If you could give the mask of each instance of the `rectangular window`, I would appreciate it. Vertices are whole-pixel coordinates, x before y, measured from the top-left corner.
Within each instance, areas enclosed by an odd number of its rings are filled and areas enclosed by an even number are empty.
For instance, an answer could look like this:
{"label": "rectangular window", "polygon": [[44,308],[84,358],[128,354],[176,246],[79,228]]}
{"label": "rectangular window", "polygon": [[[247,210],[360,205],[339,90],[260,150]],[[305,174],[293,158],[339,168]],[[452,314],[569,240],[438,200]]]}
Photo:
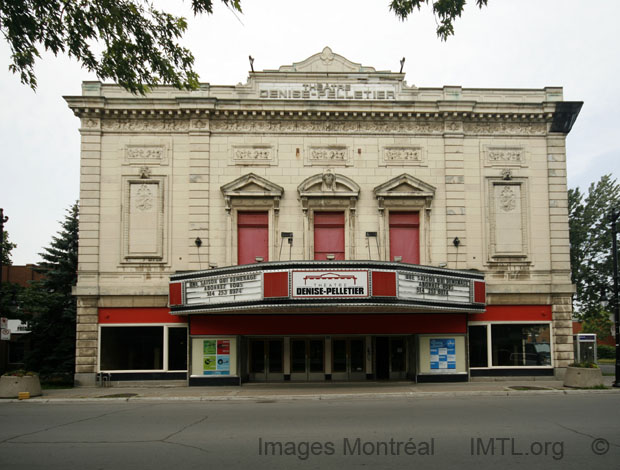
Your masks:
{"label": "rectangular window", "polygon": [[344,260],[345,243],[344,222],[345,221],[344,212],[314,212],[314,260],[321,260],[331,259],[340,260]]}
{"label": "rectangular window", "polygon": [[238,248],[238,265],[255,263],[258,261],[269,261],[269,253],[268,216],[268,212],[237,212],[238,236],[237,240]]}
{"label": "rectangular window", "polygon": [[508,367],[521,366],[551,366],[550,328],[549,324],[491,324],[492,366]]}
{"label": "rectangular window", "polygon": [[[107,371],[181,370],[187,370],[187,327],[141,326],[107,326],[101,328],[100,370]],[[164,356],[164,339],[165,327],[168,332],[168,357]]]}
{"label": "rectangular window", "polygon": [[389,217],[390,253],[390,261],[394,261],[399,259],[403,262],[415,264],[420,264],[419,231],[419,212],[390,212]]}

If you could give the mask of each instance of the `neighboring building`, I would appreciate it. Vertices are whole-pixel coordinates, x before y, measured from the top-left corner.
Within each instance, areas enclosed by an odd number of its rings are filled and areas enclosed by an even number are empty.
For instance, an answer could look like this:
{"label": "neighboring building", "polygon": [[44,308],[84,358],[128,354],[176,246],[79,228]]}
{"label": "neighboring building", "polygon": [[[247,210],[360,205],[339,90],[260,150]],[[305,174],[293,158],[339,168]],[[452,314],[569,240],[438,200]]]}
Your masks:
{"label": "neighboring building", "polygon": [[[1,316],[7,319],[7,324],[5,329],[10,331],[10,339],[0,341],[0,373],[23,368],[25,355],[30,346],[30,342],[28,326],[19,320],[14,318],[17,305],[17,290],[16,286],[24,287],[28,287],[32,282],[41,280],[44,276],[40,273],[35,271],[35,265],[31,264],[24,265],[2,265],[1,280],[4,295],[10,295],[14,298],[8,299],[3,299],[3,305],[13,305],[13,307],[9,307],[9,311],[3,311]],[[7,288],[7,284],[11,284],[14,288]]]}
{"label": "neighboring building", "polygon": [[161,86],[145,97],[134,96],[113,85],[85,81],[82,96],[65,98],[81,123],[81,175],[76,382],[93,385],[97,372],[110,373],[112,380],[180,379],[192,384],[238,383],[242,381],[407,379],[416,380],[465,380],[474,375],[561,375],[573,358],[565,142],[582,104],[563,101],[562,88],[510,89],[419,88],[405,84],[404,74],[381,71],[352,62],[326,48],[321,53],[281,69],[250,73],[248,83],[231,86],[204,85],[192,93]]}

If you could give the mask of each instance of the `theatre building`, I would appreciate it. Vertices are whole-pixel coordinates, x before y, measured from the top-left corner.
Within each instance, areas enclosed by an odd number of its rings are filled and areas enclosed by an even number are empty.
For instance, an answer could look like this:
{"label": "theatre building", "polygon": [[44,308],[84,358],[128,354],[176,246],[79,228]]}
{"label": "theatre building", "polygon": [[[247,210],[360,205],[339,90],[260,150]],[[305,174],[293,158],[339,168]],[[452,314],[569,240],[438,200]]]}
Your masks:
{"label": "theatre building", "polygon": [[199,385],[237,384],[255,381],[365,381],[369,380],[464,381],[483,376],[561,376],[573,358],[565,142],[582,104],[564,101],[562,89],[469,89],[456,86],[421,88],[406,83],[404,75],[357,64],[327,49],[304,60],[272,70],[251,72],[245,84],[218,86],[203,84],[192,93],[160,86],[146,96],[134,96],[113,85],[85,81],[81,96],[65,97],[80,122],[81,150],[80,233],[77,302],[76,384],[94,385],[99,378],[120,381],[166,381]]}

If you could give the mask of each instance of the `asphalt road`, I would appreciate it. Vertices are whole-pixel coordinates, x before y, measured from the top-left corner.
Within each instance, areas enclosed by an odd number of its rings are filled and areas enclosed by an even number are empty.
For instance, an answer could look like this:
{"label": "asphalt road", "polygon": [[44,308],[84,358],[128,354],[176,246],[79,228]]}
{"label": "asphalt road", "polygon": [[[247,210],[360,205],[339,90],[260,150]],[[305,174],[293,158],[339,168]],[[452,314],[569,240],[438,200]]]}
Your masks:
{"label": "asphalt road", "polygon": [[618,468],[620,464],[620,394],[589,393],[581,395],[481,396],[377,399],[329,400],[193,402],[169,401],[61,403],[0,402],[0,469],[238,469],[349,469],[445,469],[456,468],[493,469],[528,468],[553,469]]}

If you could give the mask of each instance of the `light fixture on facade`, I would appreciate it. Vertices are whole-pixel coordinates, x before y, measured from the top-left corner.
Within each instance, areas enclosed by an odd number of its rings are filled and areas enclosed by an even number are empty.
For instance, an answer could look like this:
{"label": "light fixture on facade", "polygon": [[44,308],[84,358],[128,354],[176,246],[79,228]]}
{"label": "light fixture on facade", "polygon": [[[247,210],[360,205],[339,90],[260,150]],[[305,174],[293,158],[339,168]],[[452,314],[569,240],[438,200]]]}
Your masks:
{"label": "light fixture on facade", "polygon": [[280,251],[279,258],[281,261],[281,253],[283,244],[283,240],[286,239],[289,245],[289,261],[291,258],[292,253],[293,237],[293,232],[281,232],[281,238],[282,240],[280,244]]}
{"label": "light fixture on facade", "polygon": [[[374,238],[376,243],[378,256],[379,254],[379,250],[378,237],[377,232],[366,232],[365,234],[367,239],[372,238]],[[370,261],[372,258],[369,239],[367,243],[369,258]]]}
{"label": "light fixture on facade", "polygon": [[327,254],[326,257],[326,259],[331,261],[335,259],[335,255],[333,254]]}
{"label": "light fixture on facade", "polygon": [[394,256],[394,262],[402,262],[402,256]]}
{"label": "light fixture on facade", "polygon": [[209,263],[209,267],[210,269],[214,269],[218,267],[218,264],[216,263]]}
{"label": "light fixture on facade", "polygon": [[453,245],[458,248],[461,243],[460,239],[457,237],[455,237],[453,241]]}
{"label": "light fixture on facade", "polygon": [[255,261],[258,263],[260,263],[264,261],[264,258],[259,256],[257,257],[255,257]]}

